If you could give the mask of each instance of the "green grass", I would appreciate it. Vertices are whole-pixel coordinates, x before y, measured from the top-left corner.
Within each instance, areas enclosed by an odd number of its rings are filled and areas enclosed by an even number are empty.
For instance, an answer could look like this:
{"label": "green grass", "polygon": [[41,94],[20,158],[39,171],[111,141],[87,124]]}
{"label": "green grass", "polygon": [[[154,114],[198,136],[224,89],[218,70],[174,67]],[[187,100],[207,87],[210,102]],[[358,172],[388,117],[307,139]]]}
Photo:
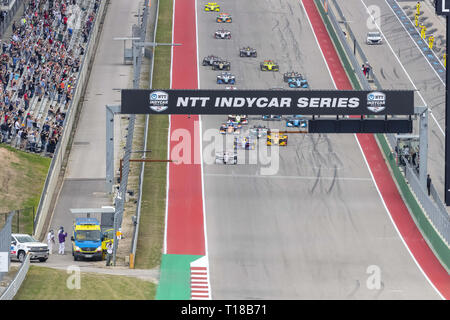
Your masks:
{"label": "green grass", "polygon": [[[144,177],[142,195],[142,203],[139,232],[135,262],[135,268],[153,268],[160,265],[164,236],[165,211],[166,197],[166,163],[154,163],[145,165]],[[167,159],[167,140],[169,120],[167,115],[151,115],[149,118],[148,140],[146,149],[151,151],[151,159]],[[152,88],[170,88],[171,46],[160,46],[155,49],[154,59],[153,82]],[[157,42],[168,43],[172,42],[172,14],[173,0],[160,0],[159,5],[159,12],[156,39]]]}
{"label": "green grass", "polygon": [[[50,164],[51,159],[34,154],[21,151],[6,145],[1,145],[0,148],[2,152],[10,155],[13,159],[0,167],[0,212],[7,212],[27,208],[34,208],[35,211],[38,205]],[[32,233],[33,210],[24,210],[20,216],[20,232]]]}
{"label": "green grass", "polygon": [[156,292],[156,284],[135,278],[123,276],[115,276],[85,273],[80,272],[80,289],[69,289],[66,283],[73,284],[72,280],[74,273],[68,273],[64,270],[59,270],[37,266],[31,266],[25,279],[21,287],[15,297],[15,300],[150,300],[154,299]]}

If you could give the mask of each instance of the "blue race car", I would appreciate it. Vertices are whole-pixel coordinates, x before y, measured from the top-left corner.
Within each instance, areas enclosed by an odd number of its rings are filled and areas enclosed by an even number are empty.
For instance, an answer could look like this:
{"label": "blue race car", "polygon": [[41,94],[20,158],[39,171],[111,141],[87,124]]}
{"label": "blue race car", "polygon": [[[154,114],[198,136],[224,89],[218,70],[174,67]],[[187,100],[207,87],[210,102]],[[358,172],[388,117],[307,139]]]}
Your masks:
{"label": "blue race car", "polygon": [[297,77],[296,78],[292,78],[288,79],[288,84],[290,88],[308,88],[309,86],[307,80],[303,78]]}
{"label": "blue race car", "polygon": [[295,116],[291,118],[288,118],[286,121],[286,127],[295,127],[307,129],[307,120],[304,119],[296,116]]}
{"label": "blue race car", "polygon": [[288,72],[284,73],[283,78],[284,82],[287,82],[290,88],[308,88],[309,86],[307,81],[302,74],[299,73],[294,71],[290,71],[292,72]]}
{"label": "blue race car", "polygon": [[228,72],[223,72],[218,75],[217,76],[217,84],[227,84],[234,85],[236,81],[235,76]]}
{"label": "blue race car", "polygon": [[267,120],[280,121],[281,119],[281,115],[263,115],[262,118],[263,120]]}

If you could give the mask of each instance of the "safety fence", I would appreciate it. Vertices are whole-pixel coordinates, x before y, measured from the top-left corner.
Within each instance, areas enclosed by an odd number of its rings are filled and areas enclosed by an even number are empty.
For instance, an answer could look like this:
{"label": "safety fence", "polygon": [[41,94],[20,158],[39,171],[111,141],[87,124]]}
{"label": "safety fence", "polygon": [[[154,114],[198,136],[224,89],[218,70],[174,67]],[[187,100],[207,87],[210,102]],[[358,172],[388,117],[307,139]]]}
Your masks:
{"label": "safety fence", "polygon": [[[415,171],[408,161],[404,158],[405,166],[405,175],[407,180],[409,184],[413,190],[418,200],[424,209],[426,216],[432,221],[434,226],[436,227],[436,231],[440,234],[449,245],[450,241],[450,220],[448,214],[443,212],[430,198],[427,193],[422,187]],[[436,193],[436,191],[433,186],[433,192]],[[430,187],[430,196],[431,194],[431,185]]]}
{"label": "safety fence", "polygon": [[12,213],[12,214],[16,215],[12,221],[11,229],[13,233],[23,233],[32,234],[34,230],[35,207],[28,207],[30,208],[25,208],[5,213],[0,213],[0,228],[6,224],[8,215]]}
{"label": "safety fence", "polygon": [[[137,246],[139,230],[139,226],[141,213],[142,193],[143,189],[144,172],[145,168],[145,163],[141,163],[140,170],[138,185],[139,185],[139,189],[136,210],[135,220],[133,233],[130,254],[131,252],[130,267],[134,269],[134,263],[136,255]],[[151,18],[154,22],[153,31],[147,36],[151,37],[153,42],[156,42],[156,38],[157,24],[159,13],[159,0],[153,3],[153,7],[149,7],[152,9],[146,13],[151,16]],[[145,124],[144,135],[143,150],[146,150],[147,145],[147,141],[149,121],[149,115],[145,115]],[[149,88],[152,88],[152,81],[154,66],[154,61],[153,56],[148,56],[151,60],[151,66],[149,72]],[[148,17],[144,17],[145,24],[148,20]]]}
{"label": "safety fence", "polygon": [[[450,219],[445,206],[442,202],[432,184],[430,186],[430,198],[424,187],[419,181],[416,171],[407,161],[403,171],[401,171],[394,160],[395,156],[396,139],[394,134],[377,134],[376,136],[384,154],[387,159],[404,198],[411,211],[413,218],[426,239],[431,245],[432,249],[445,268],[450,272],[450,252],[449,248],[450,230]],[[366,62],[368,60],[357,40],[339,6],[335,0],[316,0],[319,10],[324,14],[324,10],[323,1],[328,1],[332,6],[327,5],[326,19],[325,23],[329,22],[334,30],[332,36],[336,46],[336,34],[338,34],[340,44],[346,49],[336,48],[342,60],[344,54],[351,62],[353,70],[348,69],[349,62],[342,61],[344,65],[347,64],[347,71],[350,75],[354,71],[358,76],[359,82],[356,89],[361,89],[361,85],[364,90],[383,89],[375,74],[372,72],[371,77],[371,81],[365,77],[361,77],[356,68],[361,61]],[[335,9],[339,17],[335,16],[332,9]],[[343,31],[340,25],[342,24],[345,26]]]}
{"label": "safety fence", "polygon": [[53,201],[57,194],[59,176],[64,164],[67,150],[78,110],[81,104],[80,100],[85,90],[89,76],[92,62],[94,57],[99,35],[99,29],[104,17],[106,13],[105,9],[110,0],[102,0],[94,20],[94,26],[88,37],[88,46],[85,52],[81,65],[81,70],[74,86],[75,90],[72,101],[70,103],[63,125],[64,128],[63,133],[57,144],[50,166],[35,216],[35,228],[34,233],[37,239],[41,237],[48,215],[51,214]]}
{"label": "safety fence", "polygon": [[[5,221],[2,228],[0,230],[0,252],[8,252],[8,270],[9,268],[9,255],[11,244],[12,222],[14,215],[14,213],[10,213],[6,215],[5,216]],[[4,275],[1,271],[0,274],[0,281],[1,281]]]}
{"label": "safety fence", "polygon": [[30,266],[30,256],[31,255],[27,254],[26,258],[22,264],[14,278],[7,288],[0,297],[0,300],[12,300],[15,296],[19,290],[26,276]]}

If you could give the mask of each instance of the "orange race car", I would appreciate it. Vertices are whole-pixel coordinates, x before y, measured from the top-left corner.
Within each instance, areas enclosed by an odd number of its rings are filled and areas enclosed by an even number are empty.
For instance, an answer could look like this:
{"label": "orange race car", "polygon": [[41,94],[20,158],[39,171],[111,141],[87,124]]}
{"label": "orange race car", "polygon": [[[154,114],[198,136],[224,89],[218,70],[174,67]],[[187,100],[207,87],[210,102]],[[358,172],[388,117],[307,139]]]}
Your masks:
{"label": "orange race car", "polygon": [[226,13],[222,13],[216,18],[216,22],[221,23],[230,23],[232,22],[232,18],[230,14]]}

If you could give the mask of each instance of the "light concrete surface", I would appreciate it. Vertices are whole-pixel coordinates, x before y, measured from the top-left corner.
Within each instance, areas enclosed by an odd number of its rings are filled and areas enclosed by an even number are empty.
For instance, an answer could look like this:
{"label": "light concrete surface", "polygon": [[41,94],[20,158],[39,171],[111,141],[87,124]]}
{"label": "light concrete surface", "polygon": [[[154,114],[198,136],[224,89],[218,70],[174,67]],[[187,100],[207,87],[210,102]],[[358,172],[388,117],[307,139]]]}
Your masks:
{"label": "light concrete surface", "polygon": [[[105,193],[105,137],[106,133],[105,124],[105,105],[110,104],[120,104],[120,91],[114,89],[126,88],[130,86],[132,74],[132,65],[123,65],[123,41],[114,41],[113,37],[127,37],[131,35],[131,29],[133,24],[137,23],[138,0],[117,0],[109,2],[102,31],[84,99],[79,120],[69,158],[63,184],[59,194],[51,222],[49,227],[56,230],[62,225],[69,235],[66,241],[66,250],[69,254],[67,262],[72,261],[70,237],[74,218],[70,212],[70,208],[99,208],[103,205],[111,205],[112,201],[110,196]],[[120,116],[116,116],[115,127],[115,159],[118,159],[119,147],[124,128],[121,124]]]}
{"label": "light concrete surface", "polygon": [[[417,89],[415,96],[415,106],[427,105],[431,111],[429,122],[428,170],[435,186],[442,200],[444,199],[444,188],[445,156],[444,149],[445,137],[443,131],[445,127],[445,86],[406,32],[388,5],[384,0],[337,0],[347,20],[352,21],[351,26],[371,65],[380,82],[384,89]],[[366,46],[364,42],[367,31],[367,21],[370,17],[364,6],[378,5],[381,14],[379,26],[387,41],[382,46]],[[440,19],[436,17],[426,20],[439,28]]]}
{"label": "light concrete surface", "polygon": [[[203,164],[207,241],[209,256],[212,299],[435,299],[439,297],[415,264],[395,230],[379,197],[354,135],[291,135],[287,147],[280,147],[280,168],[275,175],[264,176],[260,174],[261,164],[229,166]],[[222,11],[233,15],[233,24],[216,25],[215,14],[202,12],[203,3],[198,2],[198,35],[200,64],[204,56],[215,54],[231,61],[231,72],[236,74],[238,89],[266,89],[276,87],[287,87],[282,80],[282,73],[292,68],[306,76],[312,89],[330,89],[334,88],[304,11],[297,0],[249,0],[221,2]],[[200,84],[202,89],[217,88],[215,77],[217,73],[200,65]],[[377,266],[381,272],[381,287],[378,291],[367,287],[370,266]],[[217,128],[225,120],[225,116],[202,116],[202,130]],[[259,70],[259,62],[265,59],[275,59],[280,65],[280,72],[264,73]],[[239,48],[249,45],[257,49],[259,58],[239,58]],[[222,27],[232,31],[232,40],[217,40],[212,37],[214,31]],[[267,122],[269,127],[284,128],[284,123]],[[263,122],[255,117],[251,117],[249,126]]]}

